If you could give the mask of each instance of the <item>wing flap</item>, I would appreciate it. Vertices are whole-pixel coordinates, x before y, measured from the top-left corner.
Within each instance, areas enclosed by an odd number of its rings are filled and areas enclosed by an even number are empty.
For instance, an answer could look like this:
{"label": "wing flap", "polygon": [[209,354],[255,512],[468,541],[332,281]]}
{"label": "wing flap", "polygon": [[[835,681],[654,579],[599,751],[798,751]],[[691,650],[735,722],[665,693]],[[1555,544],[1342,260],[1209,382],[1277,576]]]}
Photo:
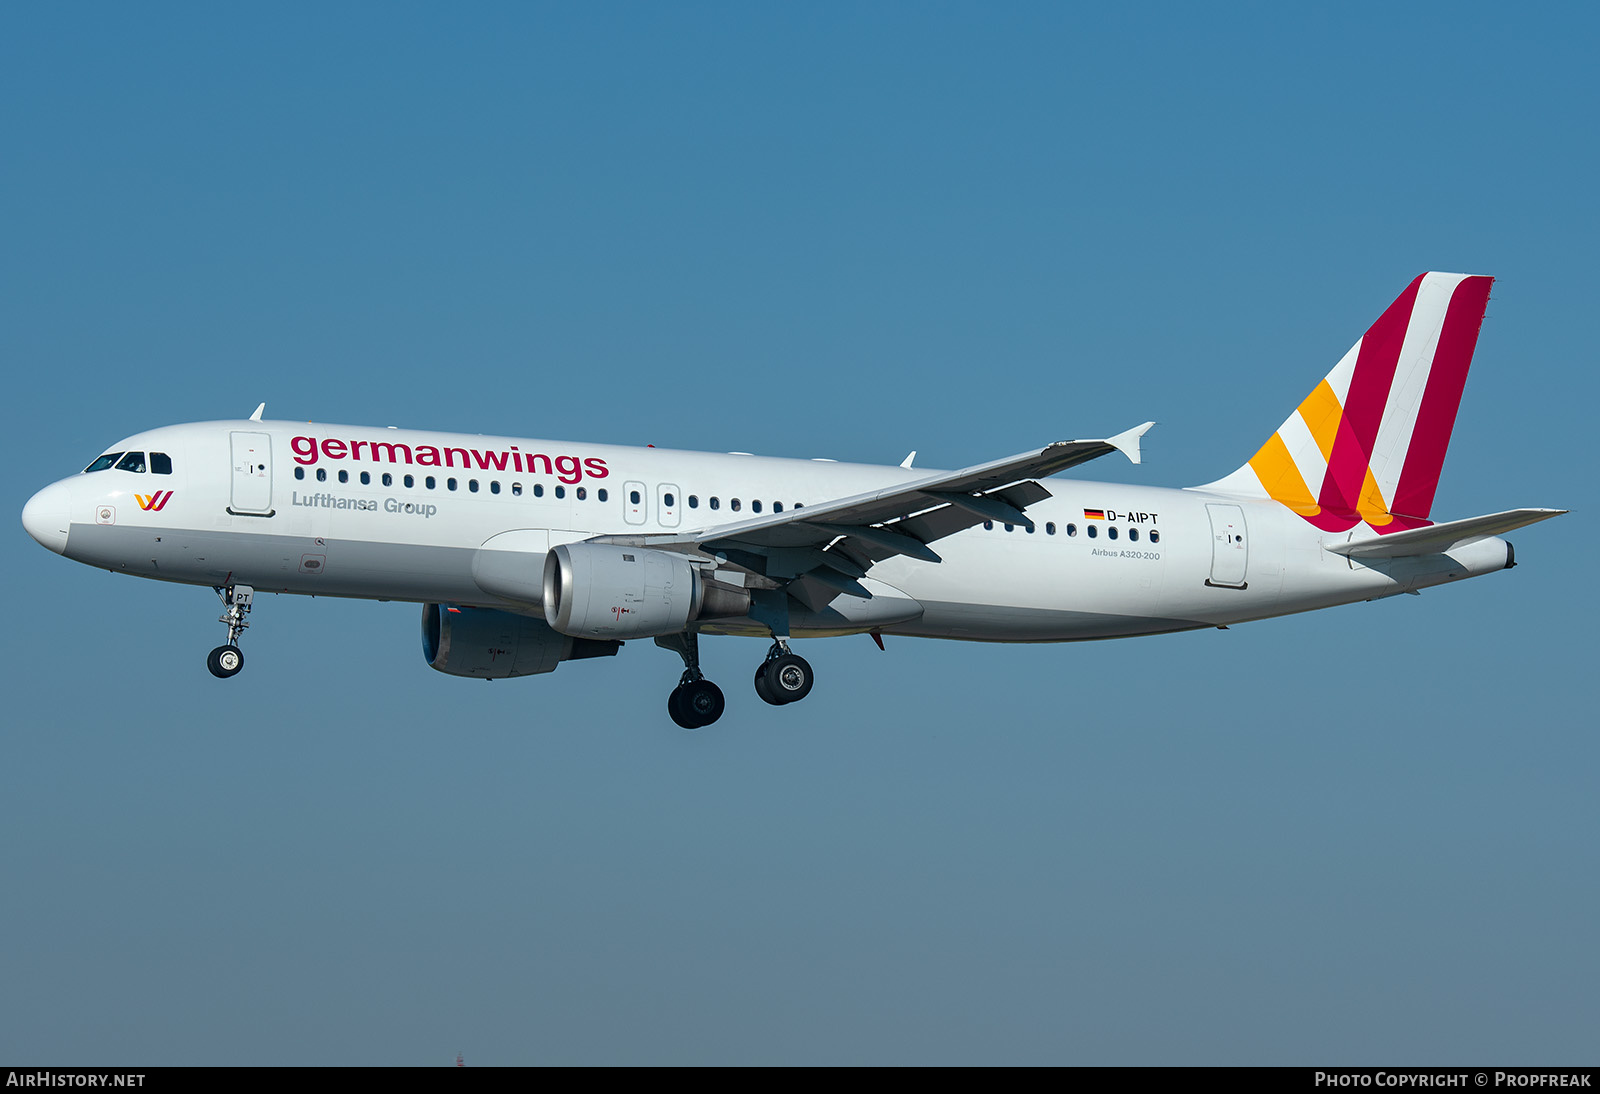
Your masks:
{"label": "wing flap", "polygon": [[978,516],[973,508],[952,504],[895,522],[892,527],[902,530],[926,542],[932,542],[988,520],[1031,527],[1032,521],[1021,513],[1027,506],[1051,496],[1050,491],[1036,481],[1026,481],[986,495],[975,496],[970,500],[977,502],[992,500],[1000,507],[1013,513],[1014,517]]}

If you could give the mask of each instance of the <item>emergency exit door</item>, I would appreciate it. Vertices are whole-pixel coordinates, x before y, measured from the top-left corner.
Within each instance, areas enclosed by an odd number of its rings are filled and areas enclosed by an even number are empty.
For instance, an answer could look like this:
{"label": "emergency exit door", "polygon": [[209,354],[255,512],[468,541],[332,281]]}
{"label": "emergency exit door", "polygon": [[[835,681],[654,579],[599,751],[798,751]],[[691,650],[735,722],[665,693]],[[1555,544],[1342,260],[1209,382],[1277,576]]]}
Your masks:
{"label": "emergency exit door", "polygon": [[1240,506],[1224,504],[1206,504],[1212,532],[1213,557],[1209,585],[1245,589],[1248,558],[1248,539],[1243,510]]}

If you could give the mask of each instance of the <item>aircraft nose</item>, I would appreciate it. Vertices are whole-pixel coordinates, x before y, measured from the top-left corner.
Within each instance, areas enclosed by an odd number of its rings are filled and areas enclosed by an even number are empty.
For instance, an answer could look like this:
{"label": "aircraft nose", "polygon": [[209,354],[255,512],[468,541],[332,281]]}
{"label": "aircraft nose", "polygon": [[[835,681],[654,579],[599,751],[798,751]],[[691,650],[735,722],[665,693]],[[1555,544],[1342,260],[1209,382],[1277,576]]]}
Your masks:
{"label": "aircraft nose", "polygon": [[22,512],[22,522],[29,535],[42,545],[59,554],[64,554],[70,527],[70,512],[71,490],[66,482],[56,482],[39,491],[26,503]]}

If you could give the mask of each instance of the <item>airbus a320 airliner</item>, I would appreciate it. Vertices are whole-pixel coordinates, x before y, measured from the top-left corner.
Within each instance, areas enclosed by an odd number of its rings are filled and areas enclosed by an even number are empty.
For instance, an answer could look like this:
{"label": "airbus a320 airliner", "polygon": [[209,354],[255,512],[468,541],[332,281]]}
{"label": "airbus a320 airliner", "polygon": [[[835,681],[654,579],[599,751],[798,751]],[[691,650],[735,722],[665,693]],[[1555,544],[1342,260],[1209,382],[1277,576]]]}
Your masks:
{"label": "airbus a320 airliner", "polygon": [[773,706],[803,700],[813,686],[812,667],[789,647],[791,638],[869,633],[1002,642],[1055,642],[1155,634],[1231,624],[1409,592],[1512,567],[1513,550],[1499,535],[1565,511],[1525,508],[1436,524],[1429,515],[1493,279],[1431,272],[1415,279],[1247,463],[1207,486],[1167,489],[1047,478],[1114,451],[1137,463],[1145,424],[1105,439],[1065,441],[954,472],[791,459],[333,425],[243,420],[175,425],[133,435],[30,499],[21,516],[29,535],[53,551],[89,565],[160,580],[212,586],[223,601],[227,638],[207,659],[212,674],[228,679],[244,665],[239,640],[258,591],[421,602],[424,660],[449,675],[493,679],[551,672],[563,661],[613,655],[626,639],[649,638],[680,655],[685,668],[666,705],[677,725],[696,729],[720,718],[725,696],[699,669],[699,634],[755,635],[772,642],[753,679],[758,696]]}

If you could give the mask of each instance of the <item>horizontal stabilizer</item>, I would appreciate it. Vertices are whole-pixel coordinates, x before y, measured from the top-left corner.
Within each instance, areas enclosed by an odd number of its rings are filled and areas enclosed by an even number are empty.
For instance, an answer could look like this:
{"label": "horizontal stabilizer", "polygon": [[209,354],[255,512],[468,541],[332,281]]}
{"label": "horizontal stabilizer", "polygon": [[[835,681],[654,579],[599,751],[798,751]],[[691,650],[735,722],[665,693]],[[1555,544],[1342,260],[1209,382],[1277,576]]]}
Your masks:
{"label": "horizontal stabilizer", "polygon": [[1356,558],[1394,558],[1443,553],[1460,544],[1502,534],[1531,524],[1565,514],[1567,510],[1547,509],[1519,509],[1454,521],[1326,546],[1329,552]]}

